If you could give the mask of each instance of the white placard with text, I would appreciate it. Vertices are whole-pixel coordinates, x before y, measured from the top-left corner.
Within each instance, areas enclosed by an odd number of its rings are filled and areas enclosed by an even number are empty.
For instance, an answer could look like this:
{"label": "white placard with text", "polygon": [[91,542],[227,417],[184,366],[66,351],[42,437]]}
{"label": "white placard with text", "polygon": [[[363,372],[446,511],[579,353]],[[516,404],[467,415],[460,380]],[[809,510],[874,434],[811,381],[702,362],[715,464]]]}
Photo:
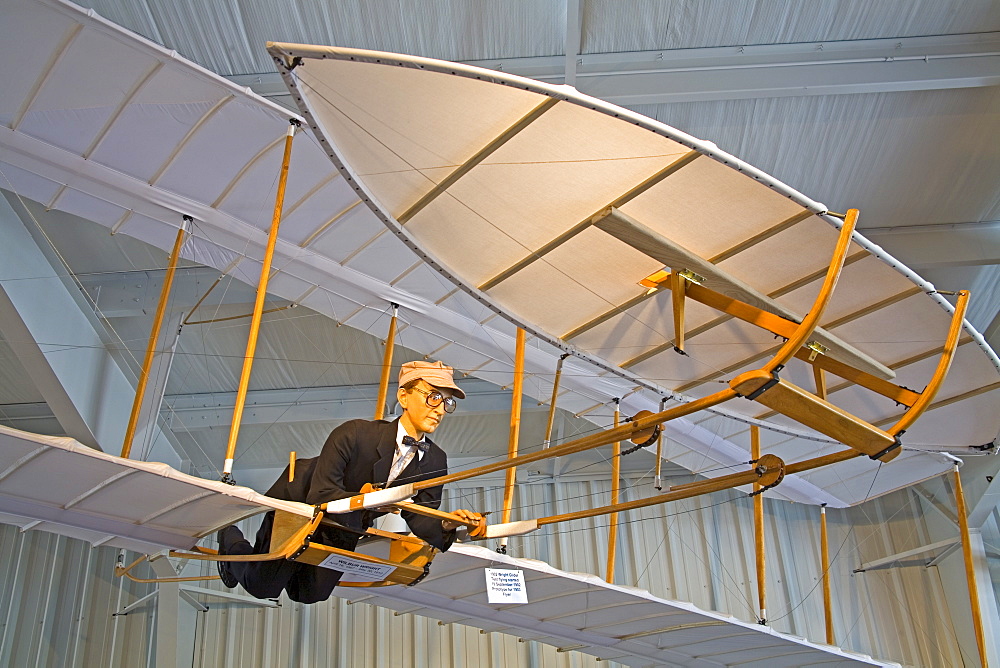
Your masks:
{"label": "white placard with text", "polygon": [[524,603],[528,602],[523,571],[518,569],[497,569],[485,568],[485,573],[488,597],[488,603],[493,604]]}
{"label": "white placard with text", "polygon": [[384,580],[387,576],[395,570],[395,566],[377,564],[362,560],[354,559],[335,554],[332,554],[322,561],[319,566],[355,575],[370,577],[371,580],[376,581]]}

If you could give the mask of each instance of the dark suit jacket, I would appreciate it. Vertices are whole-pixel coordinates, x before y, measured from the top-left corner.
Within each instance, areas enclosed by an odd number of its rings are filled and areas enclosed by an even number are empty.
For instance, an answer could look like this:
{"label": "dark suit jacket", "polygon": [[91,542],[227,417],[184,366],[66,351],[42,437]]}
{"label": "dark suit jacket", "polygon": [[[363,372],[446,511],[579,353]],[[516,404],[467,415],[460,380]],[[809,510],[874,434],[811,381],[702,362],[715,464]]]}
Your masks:
{"label": "dark suit jacket", "polygon": [[[331,432],[318,457],[297,461],[295,481],[288,483],[288,468],[267,492],[268,496],[315,505],[356,495],[365,483],[385,484],[396,449],[397,422],[351,420],[340,425]],[[438,477],[447,474],[447,456],[441,448],[425,437],[431,446],[421,457],[415,456],[391,486]],[[403,511],[402,516],[415,535],[443,551],[449,549],[455,538],[455,531],[443,531],[440,520]],[[351,513],[330,517],[336,522],[362,531],[371,525],[379,514],[369,511],[356,511]],[[442,486],[418,491],[414,498],[416,503],[434,508],[441,506]]]}

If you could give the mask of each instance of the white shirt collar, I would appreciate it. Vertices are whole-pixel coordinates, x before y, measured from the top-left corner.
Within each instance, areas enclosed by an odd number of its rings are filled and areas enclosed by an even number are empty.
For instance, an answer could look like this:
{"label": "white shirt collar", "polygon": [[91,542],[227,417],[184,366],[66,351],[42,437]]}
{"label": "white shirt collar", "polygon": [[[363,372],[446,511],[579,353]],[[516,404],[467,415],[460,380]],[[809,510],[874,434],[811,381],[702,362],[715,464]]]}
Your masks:
{"label": "white shirt collar", "polygon": [[[404,456],[407,452],[409,446],[403,446],[402,441],[404,436],[408,435],[400,420],[397,423],[396,446],[396,453],[394,458]],[[425,453],[420,448],[417,451],[418,460],[422,460]],[[425,438],[422,436],[417,442],[424,442]]]}

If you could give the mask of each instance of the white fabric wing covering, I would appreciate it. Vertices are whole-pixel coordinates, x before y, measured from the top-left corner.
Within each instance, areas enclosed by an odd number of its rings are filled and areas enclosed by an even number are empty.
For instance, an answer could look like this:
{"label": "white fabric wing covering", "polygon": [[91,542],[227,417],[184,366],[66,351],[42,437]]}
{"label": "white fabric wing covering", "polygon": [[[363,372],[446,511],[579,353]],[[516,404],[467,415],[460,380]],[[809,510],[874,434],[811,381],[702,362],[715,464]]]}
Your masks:
{"label": "white fabric wing covering", "polygon": [[[625,415],[656,407],[665,393],[695,397],[708,394],[745,369],[760,365],[777,343],[770,334],[688,300],[686,322],[688,358],[672,353],[673,321],[667,289],[646,297],[636,282],[687,253],[765,298],[760,307],[801,317],[811,304],[837,232],[820,205],[710,145],[638,115],[574,92],[493,72],[388,54],[313,47],[290,81],[316,126],[313,135],[296,138],[270,293],[365,331],[384,315],[389,301],[403,304],[410,346],[502,386],[512,381],[513,327],[489,309],[517,321],[539,337],[529,345],[527,393],[547,402],[557,359],[567,346],[579,354],[566,360],[558,406],[574,413],[621,396]],[[183,256],[252,283],[259,274],[288,112],[146,40],[62,0],[7,0],[0,26],[0,55],[10,62],[0,101],[0,186],[49,209],[69,212],[169,251],[184,213],[196,220]],[[823,323],[833,341],[829,354],[918,390],[930,376],[949,316],[924,283],[858,238]],[[885,467],[866,460],[789,477],[767,495],[839,508],[951,469],[949,459],[924,452],[989,444],[1000,430],[1000,377],[980,338],[969,332],[934,407],[902,437],[909,465]],[[764,449],[791,461],[843,448],[742,399],[669,424],[665,452],[678,465],[709,476],[746,462],[749,440],[746,416],[764,421]],[[882,426],[900,413],[893,402],[830,377],[831,401]],[[611,204],[639,226],[618,237],[602,213]],[[795,359],[783,375],[810,389],[811,370]],[[666,167],[669,177],[646,182]],[[434,270],[467,288],[461,292]],[[460,179],[447,178],[469,162]]]}
{"label": "white fabric wing covering", "polygon": [[[689,603],[661,599],[642,589],[612,585],[593,575],[561,571],[543,562],[500,555],[488,548],[470,545],[457,545],[435,558],[430,575],[414,587],[395,587],[358,589],[338,588],[334,592],[341,597],[442,620],[446,623],[466,623],[470,619],[487,632],[496,631],[630,665],[703,665],[709,654],[713,665],[764,664],[774,667],[898,665],[778,632],[771,628],[700,609]],[[487,603],[485,568],[509,568],[523,570],[528,603],[496,605]]]}
{"label": "white fabric wing covering", "polygon": [[280,509],[307,517],[313,514],[313,506],[269,498],[251,489],[203,479],[181,473],[164,464],[123,459],[83,445],[73,439],[38,435],[0,426],[0,521],[31,529],[50,531],[84,540],[96,545],[108,545],[148,553],[165,549],[190,549],[204,536],[252,515],[272,509]]}
{"label": "white fabric wing covering", "polygon": [[[811,309],[832,257],[839,222],[819,204],[712,146],[657,122],[561,87],[429,59],[349,49],[271,44],[271,53],[288,63],[300,56],[303,64],[284,74],[294,96],[331,158],[385,223],[440,271],[478,299],[547,341],[567,346],[609,370],[667,394],[697,397],[713,393],[739,373],[761,367],[781,343],[769,332],[688,300],[685,319],[687,357],[673,351],[674,326],[669,289],[648,293],[638,282],[660,269],[689,268],[693,255],[708,274],[704,286],[798,321]],[[830,347],[826,354],[872,375],[920,391],[933,375],[950,320],[949,306],[931,287],[858,235],[815,339]],[[903,447],[924,452],[991,443],[1000,431],[1000,377],[996,357],[969,327],[946,382],[928,412],[904,435]],[[903,414],[896,402],[828,374],[830,401],[885,429]],[[843,448],[824,439],[815,442],[773,433],[767,450],[793,461]],[[769,413],[759,404],[738,398],[720,409],[802,434],[803,427]],[[948,470],[949,462],[912,452],[914,481]],[[812,367],[794,359],[781,374],[806,389],[814,388]],[[847,470],[832,478],[820,470],[804,476],[822,487],[851,488]],[[747,425],[738,423],[725,436],[745,442]],[[870,472],[873,464],[858,462],[853,469]]]}

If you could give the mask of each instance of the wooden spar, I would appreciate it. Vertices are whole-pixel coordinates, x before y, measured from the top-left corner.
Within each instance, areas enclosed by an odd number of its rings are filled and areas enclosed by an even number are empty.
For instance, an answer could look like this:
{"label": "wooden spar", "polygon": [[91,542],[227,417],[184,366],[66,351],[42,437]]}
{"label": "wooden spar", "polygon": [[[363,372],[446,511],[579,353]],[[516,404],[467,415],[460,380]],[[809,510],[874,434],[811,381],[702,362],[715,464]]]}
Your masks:
{"label": "wooden spar", "polygon": [[827,384],[824,370],[818,366],[814,366],[813,371],[816,388],[816,394],[820,399],[827,400]]}
{"label": "wooden spar", "polygon": [[382,420],[384,416],[393,355],[398,313],[398,305],[392,302],[392,315],[386,340],[384,357],[382,367],[374,420]]}
{"label": "wooden spar", "polygon": [[[723,318],[716,319],[707,324],[715,326],[725,322],[729,316],[748,323],[784,338],[791,336],[800,325],[796,321],[770,312],[753,305],[695,283],[688,282],[685,289],[685,297],[726,314]],[[795,353],[795,357],[838,376],[908,406],[915,402],[919,394],[826,355],[821,355],[808,346],[800,349]],[[620,364],[624,368],[628,368],[652,356],[650,350]],[[830,335],[822,336],[818,327],[812,339],[818,343],[822,338],[832,344],[837,341]],[[701,325],[684,334],[686,338],[706,331],[708,325]],[[704,381],[695,382],[680,386],[676,391],[683,391],[699,385]],[[665,344],[651,349],[657,354],[667,349]],[[659,287],[670,287],[669,273]],[[897,364],[886,368],[890,371],[906,364]],[[839,342],[838,346],[846,345]]]}
{"label": "wooden spar", "polygon": [[684,352],[684,334],[685,296],[687,281],[679,270],[675,270],[671,272],[669,280],[672,297],[672,304],[674,327],[674,349],[678,352]]}
{"label": "wooden spar", "polygon": [[[609,583],[613,582],[615,570],[617,537],[618,512],[611,512],[609,520],[608,557],[605,580]],[[611,506],[619,505],[620,483],[620,465],[621,441],[616,441],[613,446],[611,474]],[[613,425],[616,429],[620,424],[620,401],[615,399],[614,421]]]}
{"label": "wooden spar", "polygon": [[158,338],[181,250],[187,231],[187,223],[192,220],[189,216],[184,216],[182,224],[178,230],[173,248],[169,257],[168,264],[148,342],[143,364],[138,381],[136,392],[121,453],[121,458],[129,458],[137,426],[143,400],[154,356],[156,342]]}
{"label": "wooden spar", "polygon": [[690,150],[634,187],[557,237],[537,248],[521,259],[478,286],[480,291],[488,291],[494,287],[573,238],[580,233],[594,225],[595,221],[604,218],[610,209],[619,208],[686,166],[703,154],[695,150]]}
{"label": "wooden spar", "polygon": [[429,204],[475,167],[499,149],[556,104],[560,100],[547,97],[524,116],[483,147],[464,163],[456,168],[441,181],[404,211],[395,217],[400,224],[404,225]]}
{"label": "wooden spar", "polygon": [[735,397],[737,392],[727,388],[716,393],[658,413],[652,414],[609,430],[577,439],[557,446],[471,469],[413,483],[414,491],[451,483],[541,460],[573,454],[630,438],[633,433],[649,429],[657,424],[703,410],[724,402]]}
{"label": "wooden spar", "polygon": [[[523,389],[525,334],[524,328],[517,328],[516,341],[510,422],[508,452],[508,460],[516,459],[518,454],[518,442],[521,414],[521,404]],[[509,522],[511,514],[516,476],[516,467],[509,467],[506,472],[502,519],[503,524]],[[501,541],[501,548],[505,553],[506,547],[506,538]]]}
{"label": "wooden spar", "polygon": [[[762,293],[738,278],[731,275],[634,218],[612,208],[607,215],[594,223],[597,228],[667,267],[682,267],[686,269],[679,272],[685,279],[685,296],[762,328],[776,331],[786,338],[797,332],[802,338],[802,342],[815,341],[830,349],[831,353],[841,359],[884,379],[894,378],[893,372],[878,361],[837,337],[807,318],[808,330],[801,330],[799,316],[768,295]],[[671,288],[677,278],[661,270],[639,281],[643,287]],[[837,275],[846,263],[846,257],[840,257],[834,252],[831,263],[816,278],[830,278],[831,268]],[[827,290],[819,292],[820,299],[813,304],[821,306],[832,290],[833,284],[824,280]],[[692,273],[714,286],[715,290],[702,288],[695,280],[686,280]],[[706,323],[683,335],[688,339],[710,324]],[[622,364],[631,366],[643,358],[648,351]],[[746,360],[737,367],[748,365],[752,360]],[[685,391],[682,386],[674,389],[679,392]],[[694,380],[694,384],[701,384],[704,380]],[[664,344],[659,350],[666,350],[668,344]]]}
{"label": "wooden spar", "polygon": [[769,407],[798,422],[881,461],[888,462],[900,454],[899,441],[892,435],[776,375],[761,369],[739,375],[730,381],[730,385],[742,395]]}
{"label": "wooden spar", "polygon": [[[639,500],[535,520],[511,523],[515,525],[524,525],[500,536],[518,535],[534,530],[543,525],[625,511],[691,497],[724,489],[755,483],[770,487],[779,483],[784,475],[815,469],[862,456],[861,452],[850,449],[786,465],[778,457],[769,454],[760,457],[754,469],[717,478],[671,486],[668,493]],[[632,424],[648,425],[657,423],[655,414],[632,421],[618,428],[619,433]],[[475,524],[453,516],[445,518],[470,527]],[[363,506],[363,495],[358,495],[350,499],[352,505]],[[540,459],[536,454],[517,458],[518,463]],[[468,472],[462,472],[457,479],[471,477]],[[410,488],[416,492],[420,483],[412,483]],[[429,514],[416,506],[412,506],[415,512]],[[399,508],[409,507],[405,503],[395,504]],[[435,516],[442,516],[441,511],[433,511]],[[504,528],[501,523],[491,528]],[[443,482],[430,481],[436,484],[447,484]],[[554,456],[563,454],[561,450]],[[491,470],[501,470],[502,466]]]}
{"label": "wooden spar", "polygon": [[280,172],[274,210],[262,267],[243,365],[227,446],[222,479],[227,482],[231,481],[235,450],[255,352],[262,314],[280,222],[294,134],[299,122],[293,119],[290,123],[285,139],[283,160]]}
{"label": "wooden spar", "polygon": [[[654,487],[658,490],[662,490],[662,480],[661,476],[662,470],[662,458],[663,436],[663,430],[661,429],[657,436],[656,456],[654,480]],[[659,407],[659,411],[662,412],[665,407],[667,399],[665,398],[661,398]]]}
{"label": "wooden spar", "polygon": [[[765,557],[763,497],[759,492],[763,489],[759,482],[754,482],[753,488],[754,494],[754,513],[755,547],[759,614],[758,621],[761,625],[766,623],[766,580]],[[752,424],[750,428],[751,440],[751,459],[755,462],[760,459],[760,427]]]}
{"label": "wooden spar", "polygon": [[826,643],[832,646],[835,642],[832,616],[831,587],[830,585],[829,560],[829,552],[826,509],[826,504],[822,504],[821,509],[821,563],[823,583],[823,596],[825,617]]}
{"label": "wooden spar", "polygon": [[810,310],[803,319],[793,336],[788,339],[777,353],[763,368],[766,372],[770,373],[784,366],[807,341],[817,326],[831,298],[845,261],[859,213],[857,209],[850,209],[845,218],[829,268],[819,293]]}
{"label": "wooden spar", "polygon": [[387,507],[390,507],[433,518],[451,522],[471,528],[478,527],[479,522],[467,520],[455,514],[420,505],[410,501],[405,501],[395,504],[391,504]]}
{"label": "wooden spar", "polygon": [[938,365],[931,379],[917,400],[895,425],[888,429],[887,433],[896,436],[904,431],[927,410],[944,380],[954,358],[962,328],[970,294],[967,290],[959,291],[949,330]]}
{"label": "wooden spar", "polygon": [[557,400],[563,365],[568,353],[564,353],[559,358],[554,376],[552,392],[545,433],[543,444],[543,449],[548,448],[551,442],[551,438],[553,427]]}
{"label": "wooden spar", "polygon": [[806,460],[785,464],[785,473],[790,475],[830,465],[858,457],[865,453],[851,449],[846,450],[820,456]]}
{"label": "wooden spar", "polygon": [[981,664],[984,668],[988,665],[987,660],[985,638],[977,587],[970,539],[966,504],[958,464],[954,465],[954,479],[958,521],[961,535],[964,561],[972,618]]}
{"label": "wooden spar", "polygon": [[655,505],[758,482],[766,486],[772,486],[779,483],[784,474],[782,460],[774,455],[766,455],[759,460],[755,469],[672,487],[668,493],[646,498],[607,506],[536,519],[538,526],[620,512]]}

